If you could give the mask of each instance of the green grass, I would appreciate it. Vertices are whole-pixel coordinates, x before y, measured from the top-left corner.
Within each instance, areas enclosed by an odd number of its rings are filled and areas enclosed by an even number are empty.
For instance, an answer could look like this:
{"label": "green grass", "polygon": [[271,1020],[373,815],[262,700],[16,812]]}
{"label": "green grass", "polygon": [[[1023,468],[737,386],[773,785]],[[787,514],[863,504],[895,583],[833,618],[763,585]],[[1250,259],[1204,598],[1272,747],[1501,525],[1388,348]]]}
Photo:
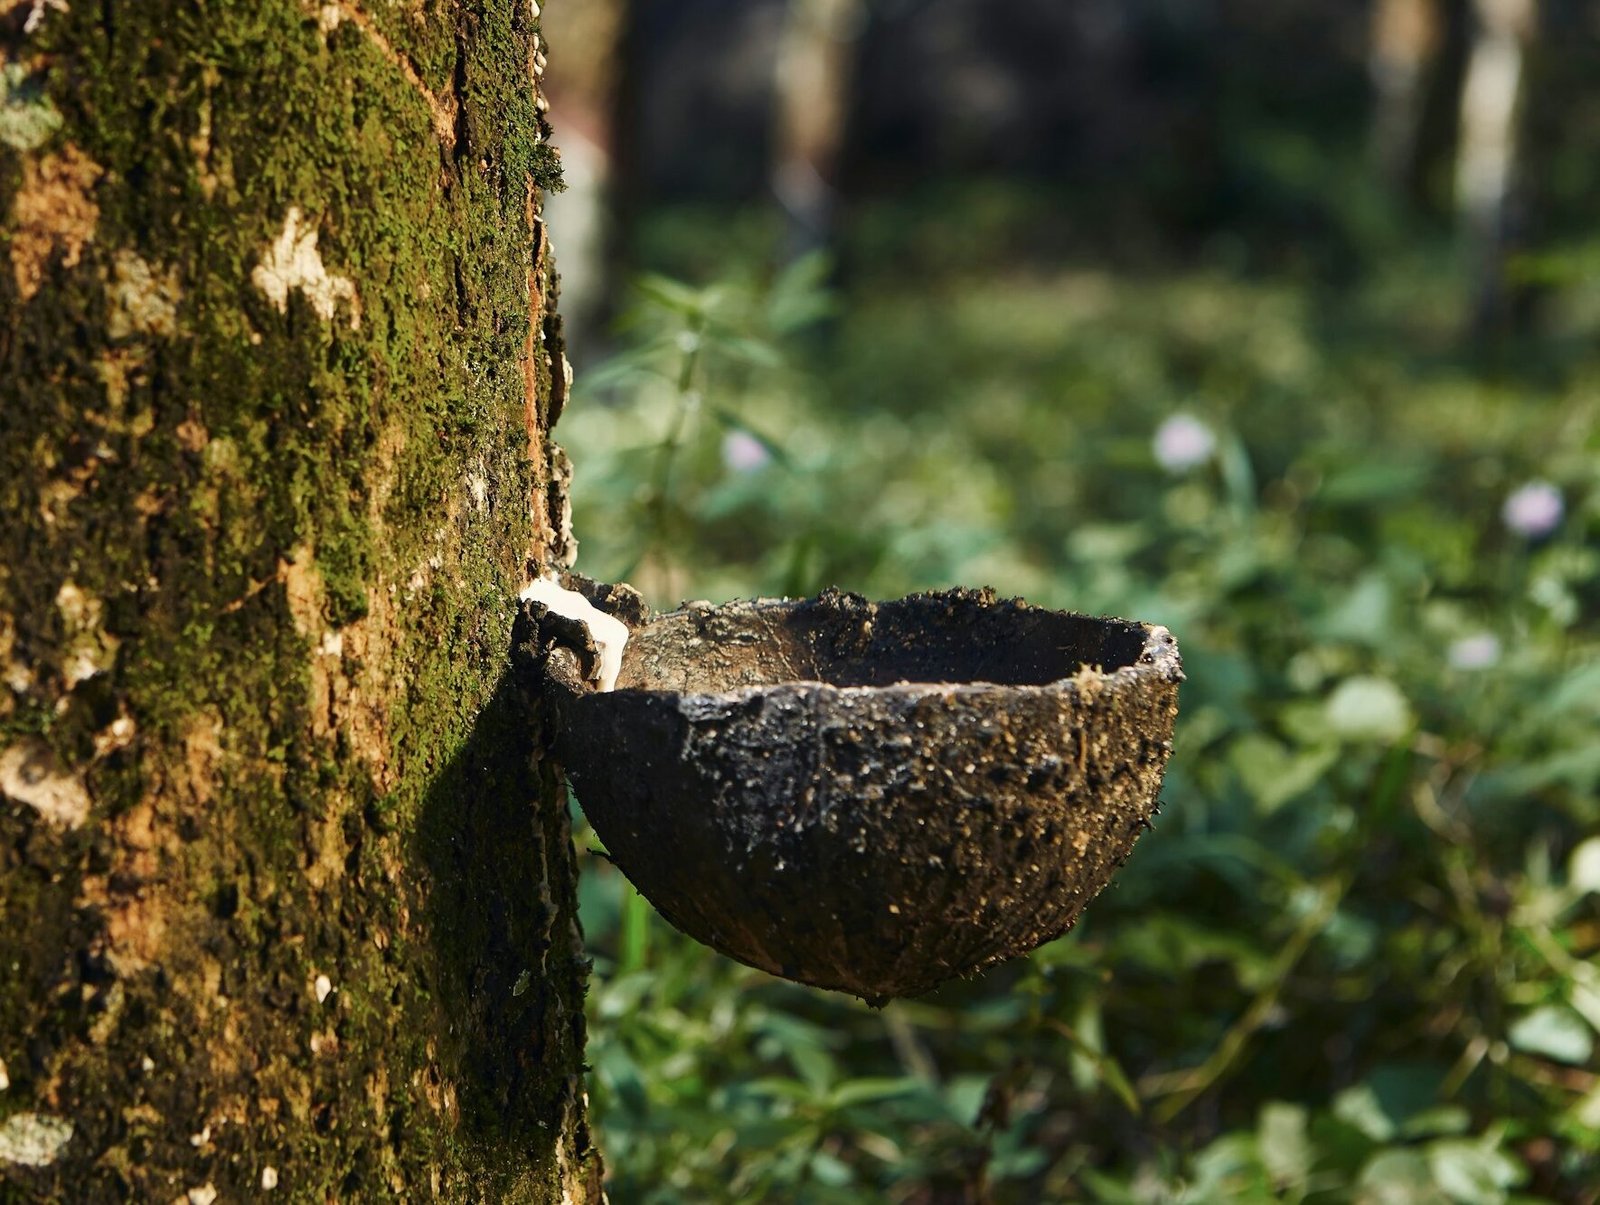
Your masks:
{"label": "green grass", "polygon": [[[597,963],[591,1006],[591,1090],[617,1201],[955,1201],[981,1183],[994,1201],[1590,1202],[1600,1178],[1600,801],[1600,648],[1594,620],[1600,600],[1600,317],[1594,276],[1578,272],[1547,296],[1535,334],[1482,347],[1459,337],[1462,282],[1446,249],[1398,240],[1334,277],[1291,268],[1245,275],[1225,253],[1127,269],[1077,253],[1032,256],[1016,206],[957,197],[858,215],[846,288],[828,297],[812,264],[758,283],[760,223],[732,228],[721,258],[703,220],[657,220],[663,265],[719,285],[647,287],[616,361],[581,378],[562,432],[579,470],[574,503],[587,574],[634,581],[655,604],[844,587],[882,598],[934,586],[987,584],[1043,604],[1164,622],[1179,636],[1189,673],[1160,821],[1075,932],[1022,962],[877,1013],[848,998],[793,987],[720,959],[669,929],[599,857],[584,862],[583,915]],[[1566,515],[1546,538],[1518,536],[1500,518],[1506,495],[1531,479],[1560,487]],[[1195,416],[1216,435],[1216,454],[1183,473],[1164,470],[1151,449],[1156,428],[1177,413]],[[1493,665],[1460,664],[1495,645]]]}

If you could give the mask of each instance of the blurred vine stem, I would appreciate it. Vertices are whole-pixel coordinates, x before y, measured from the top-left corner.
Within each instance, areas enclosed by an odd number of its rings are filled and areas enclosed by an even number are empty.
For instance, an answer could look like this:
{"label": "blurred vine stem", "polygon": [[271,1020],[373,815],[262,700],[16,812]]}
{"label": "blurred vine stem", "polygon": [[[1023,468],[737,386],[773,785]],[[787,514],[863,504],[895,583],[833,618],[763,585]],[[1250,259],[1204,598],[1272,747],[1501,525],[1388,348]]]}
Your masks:
{"label": "blurred vine stem", "polygon": [[676,340],[681,356],[675,383],[676,409],[667,434],[658,449],[654,478],[648,500],[649,523],[645,542],[639,553],[640,560],[655,546],[665,542],[668,536],[669,514],[668,506],[673,468],[691,418],[699,405],[702,396],[694,387],[695,376],[699,366],[704,339],[705,317],[700,312],[691,312],[686,317],[687,327]]}
{"label": "blurred vine stem", "polygon": [[[773,464],[791,471],[794,466],[782,445],[749,421],[741,404],[707,403],[710,396],[743,399],[757,371],[781,371],[789,365],[782,344],[831,315],[834,305],[827,283],[830,267],[826,255],[812,254],[790,262],[765,287],[724,282],[700,288],[657,274],[646,274],[636,282],[638,300],[623,322],[633,329],[632,345],[584,376],[584,389],[630,388],[648,380],[667,384],[671,413],[662,439],[644,448],[649,466],[638,497],[637,540],[630,558],[615,571],[618,577],[632,576],[647,560],[660,588],[670,593],[674,542],[692,538],[678,524],[688,517],[681,495],[684,457],[693,445],[696,416],[704,409],[722,427],[755,439]],[[803,534],[794,540],[798,549],[807,542]]]}
{"label": "blurred vine stem", "polygon": [[1192,1069],[1145,1078],[1139,1085],[1143,1095],[1167,1097],[1153,1112],[1159,1122],[1170,1122],[1224,1077],[1240,1058],[1253,1035],[1269,1020],[1294,969],[1335,914],[1349,886],[1348,877],[1338,876],[1325,879],[1318,886],[1316,899],[1278,953],[1266,983],[1206,1060]]}

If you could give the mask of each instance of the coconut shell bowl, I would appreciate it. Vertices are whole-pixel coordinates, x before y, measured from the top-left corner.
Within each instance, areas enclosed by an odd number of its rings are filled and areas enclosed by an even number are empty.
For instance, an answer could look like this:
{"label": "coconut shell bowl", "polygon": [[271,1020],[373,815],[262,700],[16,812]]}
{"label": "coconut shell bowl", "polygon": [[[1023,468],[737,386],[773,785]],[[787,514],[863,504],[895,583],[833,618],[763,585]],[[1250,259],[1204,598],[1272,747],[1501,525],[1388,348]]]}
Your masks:
{"label": "coconut shell bowl", "polygon": [[597,690],[599,651],[583,626],[524,602],[516,639],[521,659],[535,675],[545,734],[609,856],[675,927],[736,960],[789,979],[875,1001],[914,995],[1027,952],[1067,931],[1120,867],[1155,814],[1183,677],[1177,643],[1161,626],[1047,610],[982,591],[956,590],[879,603],[831,590],[814,599],[695,603],[669,613],[648,614],[630,589],[582,583],[593,602],[628,625],[614,690]]}

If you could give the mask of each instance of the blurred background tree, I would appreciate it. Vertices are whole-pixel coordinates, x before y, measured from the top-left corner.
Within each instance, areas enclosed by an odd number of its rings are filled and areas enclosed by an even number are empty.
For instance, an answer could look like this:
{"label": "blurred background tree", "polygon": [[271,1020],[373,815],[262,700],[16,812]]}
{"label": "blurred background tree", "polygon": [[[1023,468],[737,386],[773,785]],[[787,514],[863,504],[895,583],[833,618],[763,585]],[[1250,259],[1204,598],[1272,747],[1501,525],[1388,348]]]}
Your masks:
{"label": "blurred background tree", "polygon": [[1600,1180],[1600,743],[1597,387],[1600,383],[1600,8],[1590,0],[1077,0],[689,0],[673,5],[551,2],[544,18],[558,73],[592,52],[604,72],[549,84],[569,182],[586,138],[603,200],[550,216],[567,292],[590,290],[569,430],[584,571],[634,581],[655,604],[841,586],[884,597],[931,586],[989,584],[1045,604],[1165,622],[1179,634],[1191,672],[1162,822],[1077,931],[1020,964],[883,1011],[771,980],[698,949],[663,924],[600,857],[588,858],[581,892],[598,982],[590,1000],[595,1100],[617,1199],[633,1201],[1595,1201]]}

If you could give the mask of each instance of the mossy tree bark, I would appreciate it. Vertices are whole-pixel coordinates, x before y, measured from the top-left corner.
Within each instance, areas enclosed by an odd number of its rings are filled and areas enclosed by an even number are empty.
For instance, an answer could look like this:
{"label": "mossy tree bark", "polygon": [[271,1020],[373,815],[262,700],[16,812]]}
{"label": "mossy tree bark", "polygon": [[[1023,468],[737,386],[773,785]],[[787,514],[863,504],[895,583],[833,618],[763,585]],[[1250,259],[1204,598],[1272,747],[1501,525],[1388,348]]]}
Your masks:
{"label": "mossy tree bark", "polygon": [[0,706],[0,1200],[245,1200],[267,1187],[286,1199],[598,1200],[598,1159],[588,1146],[581,1085],[583,975],[564,796],[553,770],[532,758],[524,703],[505,677],[513,594],[530,573],[568,561],[563,458],[548,437],[567,387],[538,206],[555,172],[537,97],[538,8],[527,0],[256,0],[0,0]]}

